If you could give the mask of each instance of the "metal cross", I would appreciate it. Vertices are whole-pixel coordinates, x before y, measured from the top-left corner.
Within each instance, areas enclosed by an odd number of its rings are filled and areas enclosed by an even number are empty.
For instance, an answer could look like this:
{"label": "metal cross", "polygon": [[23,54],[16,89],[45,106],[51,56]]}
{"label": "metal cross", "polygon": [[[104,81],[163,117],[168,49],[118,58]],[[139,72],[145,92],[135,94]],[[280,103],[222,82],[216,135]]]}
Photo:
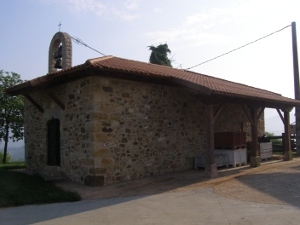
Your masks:
{"label": "metal cross", "polygon": [[59,31],[60,31],[62,23],[61,25],[61,21],[58,26],[59,26]]}

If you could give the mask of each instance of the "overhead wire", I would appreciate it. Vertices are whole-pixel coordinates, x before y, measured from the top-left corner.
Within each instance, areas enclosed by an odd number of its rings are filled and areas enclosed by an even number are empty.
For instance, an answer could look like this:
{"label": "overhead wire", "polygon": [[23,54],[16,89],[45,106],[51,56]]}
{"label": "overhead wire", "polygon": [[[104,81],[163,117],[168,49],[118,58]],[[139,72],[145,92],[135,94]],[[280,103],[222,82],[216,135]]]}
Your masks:
{"label": "overhead wire", "polygon": [[86,44],[80,39],[76,37],[72,37],[71,35],[71,39],[76,43],[80,45],[82,45],[91,49],[95,51],[104,56],[106,56],[106,55],[91,47]]}
{"label": "overhead wire", "polygon": [[[216,59],[224,56],[238,50],[247,46],[255,43],[272,35],[282,31],[287,28],[291,26],[292,25],[288,25],[284,27],[283,28],[273,32],[267,35],[255,40],[255,41],[250,42],[244,45],[234,49],[230,51],[215,57],[211,59],[207,60],[203,62],[188,68],[186,68],[186,70],[190,70],[191,69],[199,66],[208,62],[212,61]],[[104,56],[106,56],[105,54],[91,47],[86,44],[80,39],[76,37],[72,37],[71,35],[71,39],[76,43],[82,45],[91,49]]]}
{"label": "overhead wire", "polygon": [[213,58],[205,61],[201,63],[191,67],[185,69],[188,70],[194,68],[206,63],[214,60],[221,57],[238,50],[247,46],[255,43],[256,42],[268,37],[276,33],[280,32],[285,29],[291,26],[292,25],[288,25],[281,29],[273,32],[254,41],[248,43],[240,47],[234,49],[230,51]]}

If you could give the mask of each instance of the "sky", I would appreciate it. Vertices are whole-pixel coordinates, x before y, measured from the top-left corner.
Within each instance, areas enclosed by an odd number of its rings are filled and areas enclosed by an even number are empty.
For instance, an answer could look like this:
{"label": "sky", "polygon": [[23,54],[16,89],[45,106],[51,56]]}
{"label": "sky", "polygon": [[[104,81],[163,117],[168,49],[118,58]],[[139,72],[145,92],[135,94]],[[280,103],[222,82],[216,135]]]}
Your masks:
{"label": "sky", "polygon": [[[1,0],[0,26],[1,30],[0,43],[1,50],[0,61],[0,70],[11,71],[19,73],[24,81],[48,74],[48,56],[49,46],[53,36],[59,29],[73,37],[79,38],[89,46],[106,55],[113,55],[118,57],[147,62],[149,61],[150,52],[148,46],[167,43],[171,51],[172,65],[176,68],[186,69],[230,51],[288,26],[294,21],[300,25],[300,0],[177,0],[122,0]],[[292,55],[291,26],[281,31],[232,53],[189,70],[204,74],[272,91],[294,99],[293,66]],[[73,42],[73,66],[84,63],[88,59],[102,57],[99,53]],[[283,125],[275,109],[265,110],[266,130],[272,132],[283,130]],[[294,122],[294,113],[291,111],[291,122]],[[299,27],[298,44],[300,32]]]}

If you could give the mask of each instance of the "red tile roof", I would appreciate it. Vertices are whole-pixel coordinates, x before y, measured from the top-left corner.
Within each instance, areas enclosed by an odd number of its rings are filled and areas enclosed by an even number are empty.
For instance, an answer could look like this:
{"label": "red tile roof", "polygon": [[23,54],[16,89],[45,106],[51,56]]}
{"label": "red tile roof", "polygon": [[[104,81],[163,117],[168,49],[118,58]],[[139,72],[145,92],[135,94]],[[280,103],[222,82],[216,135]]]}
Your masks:
{"label": "red tile roof", "polygon": [[[106,71],[110,73],[101,76],[109,76],[114,73],[118,73],[123,74],[117,77],[126,79],[131,76],[131,79],[139,80],[139,78],[159,79],[163,80],[167,83],[186,86],[206,95],[220,96],[258,101],[277,103],[279,104],[291,106],[300,106],[300,101],[284,97],[279,94],[265,90],[213,77],[190,71],[163,66],[142,62],[120,58],[112,56],[107,56],[88,60],[83,64],[46,75],[16,86],[10,88],[5,91],[10,94],[22,94],[22,91],[30,91],[33,87],[37,87],[53,83],[56,79],[64,80],[65,83],[73,79],[71,73],[77,73],[75,72],[89,69],[97,71]],[[88,76],[89,74],[84,75]]]}

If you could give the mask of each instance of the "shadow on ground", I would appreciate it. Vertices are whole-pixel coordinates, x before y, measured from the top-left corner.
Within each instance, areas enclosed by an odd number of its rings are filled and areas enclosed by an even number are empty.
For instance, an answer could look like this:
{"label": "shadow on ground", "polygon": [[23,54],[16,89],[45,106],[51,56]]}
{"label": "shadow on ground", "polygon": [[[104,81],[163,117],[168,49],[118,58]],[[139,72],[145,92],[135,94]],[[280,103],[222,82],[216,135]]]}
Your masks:
{"label": "shadow on ground", "polygon": [[247,175],[238,177],[235,179],[228,182],[223,183],[214,187],[215,192],[225,197],[242,200],[243,201],[266,203],[275,204],[283,204],[292,205],[296,207],[300,208],[300,166],[299,164],[300,162],[295,160],[290,162],[284,162],[280,163],[278,167],[272,167],[266,170],[262,171],[255,172]]}
{"label": "shadow on ground", "polygon": [[[101,199],[122,197],[137,196],[160,194],[160,193],[187,190],[206,187],[213,187],[218,185],[222,185],[227,188],[229,181],[235,180],[236,189],[230,188],[231,195],[235,195],[237,192],[236,188],[242,188],[237,185],[237,181],[245,186],[251,187],[252,193],[257,194],[254,190],[270,195],[283,201],[289,202],[294,199],[298,199],[295,197],[291,197],[292,190],[296,191],[300,189],[300,178],[300,158],[298,158],[293,161],[285,162],[281,160],[271,161],[262,163],[262,167],[252,168],[248,165],[235,168],[221,168],[218,170],[219,178],[213,179],[204,178],[204,169],[196,170],[192,170],[170,174],[148,177],[142,179],[118,183],[100,187],[88,187],[68,181],[58,182],[56,184],[64,189],[76,191],[81,195],[83,199]],[[293,196],[297,196],[296,192]],[[238,194],[244,194],[242,192]]]}
{"label": "shadow on ground", "polygon": [[[79,202],[71,203],[65,203],[35,206],[18,207],[13,210],[7,209],[0,209],[0,217],[13,213],[20,216],[20,221],[22,221],[22,215],[26,215],[28,223],[28,216],[31,220],[29,224],[44,221],[52,220],[60,217],[64,217],[95,210],[101,208],[124,203],[129,201],[133,201],[162,193],[189,190],[194,190],[202,188],[213,187],[215,192],[225,197],[245,201],[266,203],[279,204],[289,204],[300,208],[300,194],[299,190],[300,186],[300,158],[287,162],[280,161],[264,162],[261,167],[253,168],[246,166],[234,168],[219,168],[219,178],[213,179],[204,178],[204,170],[193,170],[158,176],[149,177],[137,180],[113,184],[101,187],[89,187],[73,183],[69,181],[57,182],[56,185],[68,190],[72,190],[78,192],[84,200]],[[40,217],[36,210],[49,211],[46,216]],[[63,208],[58,214],[50,211],[56,206]]]}

